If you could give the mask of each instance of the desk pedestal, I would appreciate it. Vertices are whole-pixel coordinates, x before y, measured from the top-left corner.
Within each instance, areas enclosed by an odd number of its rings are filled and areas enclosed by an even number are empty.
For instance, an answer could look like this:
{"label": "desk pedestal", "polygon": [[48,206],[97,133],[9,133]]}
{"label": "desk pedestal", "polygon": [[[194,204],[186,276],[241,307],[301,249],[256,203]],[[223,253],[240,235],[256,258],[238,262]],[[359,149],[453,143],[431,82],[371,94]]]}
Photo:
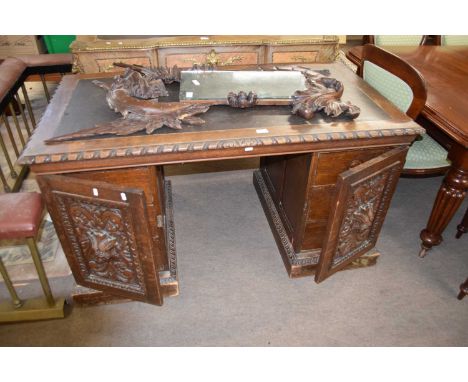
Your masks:
{"label": "desk pedestal", "polygon": [[[361,256],[373,249],[385,217],[403,165],[407,149],[402,147],[396,149],[388,147],[310,153],[261,158],[261,169],[255,172],[253,181],[273,233],[287,271],[290,277],[299,277],[314,274],[317,282],[322,281],[334,272],[348,267]],[[376,256],[372,255],[359,263],[367,265],[375,264]]]}
{"label": "desk pedestal", "polygon": [[[178,287],[171,183],[165,180],[163,166],[147,166],[77,172],[60,175],[38,175],[38,180],[66,256],[77,284],[92,289],[75,295],[75,301],[82,304],[106,303],[129,299],[158,305],[162,305],[164,297],[178,295]],[[262,157],[259,170],[254,172],[254,183],[290,277],[314,275],[317,283],[339,270],[375,264],[378,255],[371,253],[382,225],[406,155],[407,147],[403,145],[321,151],[299,154]],[[367,256],[356,263],[363,255]]]}

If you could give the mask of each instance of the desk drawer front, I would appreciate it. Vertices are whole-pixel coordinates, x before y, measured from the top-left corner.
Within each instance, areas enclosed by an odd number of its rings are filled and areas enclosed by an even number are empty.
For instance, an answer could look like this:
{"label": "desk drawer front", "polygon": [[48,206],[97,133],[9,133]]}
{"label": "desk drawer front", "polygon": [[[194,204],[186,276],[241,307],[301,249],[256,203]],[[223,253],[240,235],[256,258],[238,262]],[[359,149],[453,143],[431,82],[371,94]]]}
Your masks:
{"label": "desk drawer front", "polygon": [[376,149],[366,149],[332,152],[319,153],[317,165],[314,171],[313,184],[316,185],[335,185],[339,174],[349,169],[367,161],[380,155],[389,150],[388,148],[378,148]]}
{"label": "desk drawer front", "polygon": [[332,206],[337,180],[340,175],[346,171],[378,156],[389,150],[389,148],[379,148],[375,149],[365,149],[318,153],[316,157],[315,164],[311,169],[312,174],[307,197],[307,213],[301,251],[307,251],[321,248],[325,234],[330,210]]}

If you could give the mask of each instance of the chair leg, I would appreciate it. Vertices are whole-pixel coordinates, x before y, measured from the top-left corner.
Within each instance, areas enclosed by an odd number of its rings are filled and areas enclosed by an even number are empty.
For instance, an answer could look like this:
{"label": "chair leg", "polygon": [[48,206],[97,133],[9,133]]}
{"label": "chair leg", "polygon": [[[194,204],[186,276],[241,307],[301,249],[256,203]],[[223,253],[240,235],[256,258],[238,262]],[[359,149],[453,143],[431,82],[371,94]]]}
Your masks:
{"label": "chair leg", "polygon": [[468,232],[468,208],[465,213],[464,217],[462,221],[457,227],[457,232],[455,237],[458,239],[459,238],[465,233]]}
{"label": "chair leg", "polygon": [[23,302],[18,296],[11,280],[0,256],[0,274],[1,274],[7,288],[9,292],[15,308],[20,308],[23,304]]}
{"label": "chair leg", "polygon": [[460,285],[460,291],[458,297],[459,300],[462,300],[468,293],[468,278],[467,278],[464,283]]}
{"label": "chair leg", "polygon": [[27,243],[31,253],[39,278],[41,285],[48,303],[51,307],[55,305],[55,300],[52,294],[42,261],[39,254],[36,243],[34,238],[27,238]]}

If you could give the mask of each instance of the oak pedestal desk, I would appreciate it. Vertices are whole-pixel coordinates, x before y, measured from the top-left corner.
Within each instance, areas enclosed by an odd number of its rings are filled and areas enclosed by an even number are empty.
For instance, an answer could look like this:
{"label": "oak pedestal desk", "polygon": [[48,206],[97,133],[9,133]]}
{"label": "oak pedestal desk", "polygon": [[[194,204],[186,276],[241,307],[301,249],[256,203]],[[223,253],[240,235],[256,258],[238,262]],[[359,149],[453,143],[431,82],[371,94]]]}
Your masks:
{"label": "oak pedestal desk", "polygon": [[164,127],[150,135],[140,134],[124,137],[110,136],[46,145],[44,140],[118,118],[107,106],[104,92],[90,81],[98,75],[75,75],[65,76],[45,114],[26,147],[19,161],[29,164],[37,179],[77,284],[96,290],[95,300],[125,298],[161,305],[165,296],[177,295],[178,291],[174,222],[172,214],[171,185],[164,177],[164,164],[261,156],[260,169],[254,172],[254,183],[288,273],[290,277],[314,275],[317,282],[342,269],[374,247],[403,166],[408,146],[425,131],[340,63],[309,65],[315,69],[329,69],[333,77],[343,82],[345,89],[342,99],[361,107],[361,114],[355,121],[344,118],[332,119],[321,114],[308,121],[291,114],[289,106],[260,106],[249,109],[236,109],[225,106],[215,106],[202,116],[206,123],[201,126],[185,126],[183,130],[174,130]]}

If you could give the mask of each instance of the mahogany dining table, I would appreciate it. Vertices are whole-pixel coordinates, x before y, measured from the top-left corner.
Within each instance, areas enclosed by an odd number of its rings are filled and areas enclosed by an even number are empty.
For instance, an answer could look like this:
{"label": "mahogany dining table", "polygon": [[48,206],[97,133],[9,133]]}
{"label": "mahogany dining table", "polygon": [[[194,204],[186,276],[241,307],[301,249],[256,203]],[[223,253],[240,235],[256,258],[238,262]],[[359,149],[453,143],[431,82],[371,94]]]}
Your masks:
{"label": "mahogany dining table", "polygon": [[[424,257],[428,250],[442,242],[442,234],[466,196],[468,186],[468,46],[385,46],[384,49],[396,55],[410,64],[421,73],[426,82],[427,92],[427,101],[418,121],[431,131],[438,133],[443,133],[443,138],[447,138],[448,157],[451,161],[451,167],[444,178],[435,200],[427,225],[420,233],[421,243],[420,257]],[[348,59],[359,65],[362,49],[362,45],[351,49],[347,54]]]}

